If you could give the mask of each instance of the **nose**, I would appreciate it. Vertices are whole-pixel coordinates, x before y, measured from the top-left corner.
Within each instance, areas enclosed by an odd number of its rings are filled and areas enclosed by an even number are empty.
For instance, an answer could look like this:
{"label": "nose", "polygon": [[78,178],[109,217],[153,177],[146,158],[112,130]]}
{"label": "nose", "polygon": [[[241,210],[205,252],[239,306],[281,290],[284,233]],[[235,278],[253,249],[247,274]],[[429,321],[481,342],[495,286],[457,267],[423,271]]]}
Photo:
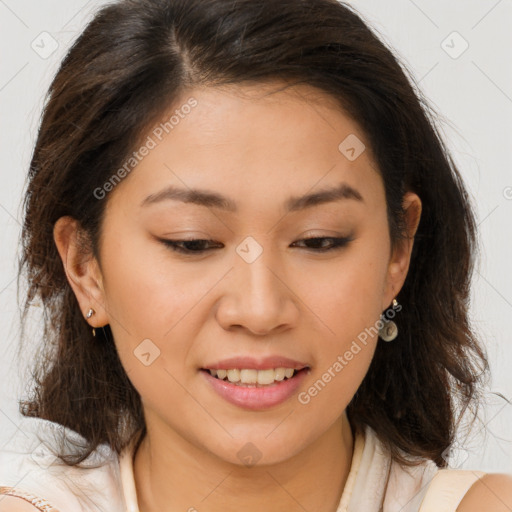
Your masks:
{"label": "nose", "polygon": [[234,267],[225,280],[222,296],[219,301],[216,313],[217,322],[226,330],[244,329],[255,335],[261,336],[271,333],[279,332],[294,327],[300,315],[298,304],[300,302],[286,273],[282,271],[281,267],[267,260],[265,250],[258,258],[250,264],[237,256],[234,263]]}

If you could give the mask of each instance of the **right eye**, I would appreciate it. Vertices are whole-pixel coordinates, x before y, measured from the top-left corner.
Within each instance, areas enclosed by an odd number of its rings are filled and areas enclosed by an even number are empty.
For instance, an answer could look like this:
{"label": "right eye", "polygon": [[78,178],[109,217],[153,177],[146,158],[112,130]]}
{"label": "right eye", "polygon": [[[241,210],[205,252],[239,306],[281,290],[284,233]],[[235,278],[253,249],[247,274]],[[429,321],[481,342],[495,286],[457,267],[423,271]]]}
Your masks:
{"label": "right eye", "polygon": [[212,240],[202,239],[179,240],[161,239],[161,242],[166,246],[172,250],[178,252],[191,255],[196,254],[201,254],[209,250],[214,249],[211,247],[205,248],[204,245],[208,242],[216,242]]}

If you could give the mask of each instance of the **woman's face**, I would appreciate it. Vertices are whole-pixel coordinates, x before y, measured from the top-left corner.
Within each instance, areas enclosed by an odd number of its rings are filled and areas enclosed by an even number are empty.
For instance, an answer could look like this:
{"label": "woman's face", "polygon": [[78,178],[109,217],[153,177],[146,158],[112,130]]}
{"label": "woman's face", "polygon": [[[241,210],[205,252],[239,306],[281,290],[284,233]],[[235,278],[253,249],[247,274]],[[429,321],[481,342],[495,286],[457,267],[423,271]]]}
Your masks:
{"label": "woman's face", "polygon": [[[97,311],[92,325],[110,324],[123,366],[142,399],[149,432],[159,430],[232,463],[241,464],[246,455],[269,464],[285,460],[310,445],[339,420],[366,373],[378,340],[374,327],[405,281],[412,242],[391,255],[383,182],[374,165],[363,133],[327,96],[302,85],[265,96],[270,87],[256,86],[192,89],[166,114],[144,142],[148,150],[137,150],[138,165],[101,200],[108,201],[100,243],[98,276],[99,292],[91,291],[98,303],[84,302],[84,310],[91,306]],[[291,378],[263,387],[243,387],[213,378],[208,370],[277,368],[304,369]],[[282,379],[282,373],[248,371],[243,379]],[[206,241],[178,245],[189,252],[174,251],[169,241],[203,239]],[[418,199],[411,193],[405,202]],[[311,236],[322,240],[303,242]],[[338,248],[335,239],[345,240]]]}

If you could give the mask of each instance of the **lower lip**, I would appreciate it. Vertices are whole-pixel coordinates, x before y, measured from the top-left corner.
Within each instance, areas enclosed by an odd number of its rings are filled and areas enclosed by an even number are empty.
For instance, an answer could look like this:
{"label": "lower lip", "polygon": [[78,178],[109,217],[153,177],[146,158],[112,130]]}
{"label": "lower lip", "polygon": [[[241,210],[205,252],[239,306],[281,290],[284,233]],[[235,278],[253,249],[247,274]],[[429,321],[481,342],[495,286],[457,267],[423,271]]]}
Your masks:
{"label": "lower lip", "polygon": [[213,377],[208,370],[201,370],[201,372],[212,387],[222,398],[236,406],[251,410],[263,410],[277,405],[285,401],[290,398],[301,384],[306,376],[307,368],[305,368],[296,373],[294,377],[280,381],[268,386],[260,387],[249,387],[241,386]]}

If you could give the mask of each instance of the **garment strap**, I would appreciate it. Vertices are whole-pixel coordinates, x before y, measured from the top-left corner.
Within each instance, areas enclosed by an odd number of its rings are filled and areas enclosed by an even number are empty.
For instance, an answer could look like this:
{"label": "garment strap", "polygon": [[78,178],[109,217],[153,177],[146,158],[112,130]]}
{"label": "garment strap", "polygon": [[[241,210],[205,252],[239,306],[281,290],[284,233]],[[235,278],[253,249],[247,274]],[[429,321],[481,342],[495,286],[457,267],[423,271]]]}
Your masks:
{"label": "garment strap", "polygon": [[28,502],[34,506],[38,510],[42,512],[58,512],[58,510],[45,500],[34,495],[28,492],[22,490],[18,488],[8,487],[2,486],[4,487],[0,487],[0,495],[11,496],[20,498]]}
{"label": "garment strap", "polygon": [[446,469],[440,469],[436,473],[429,485],[427,492],[425,495],[418,512],[455,512],[458,506],[469,489],[477,480],[483,477],[486,473],[481,471]]}

